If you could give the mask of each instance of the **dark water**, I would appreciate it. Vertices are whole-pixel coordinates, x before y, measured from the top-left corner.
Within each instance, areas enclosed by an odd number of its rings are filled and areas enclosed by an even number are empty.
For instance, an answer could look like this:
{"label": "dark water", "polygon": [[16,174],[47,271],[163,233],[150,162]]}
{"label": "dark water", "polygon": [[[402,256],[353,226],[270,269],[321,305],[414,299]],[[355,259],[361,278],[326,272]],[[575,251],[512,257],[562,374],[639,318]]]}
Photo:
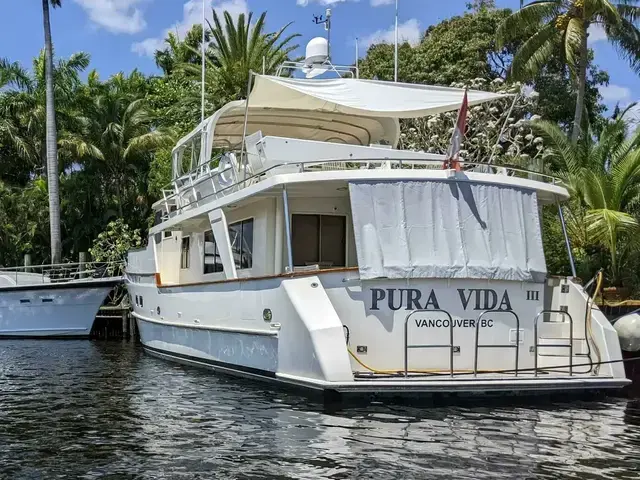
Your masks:
{"label": "dark water", "polygon": [[83,341],[1,341],[0,346],[0,479],[108,478],[119,479],[288,478],[371,478],[540,479],[563,478],[588,479],[640,479],[640,401],[614,398],[596,401],[511,407],[495,405],[415,408],[400,406],[349,407],[329,413],[322,406],[302,397],[192,369],[187,369],[148,357],[132,345]]}

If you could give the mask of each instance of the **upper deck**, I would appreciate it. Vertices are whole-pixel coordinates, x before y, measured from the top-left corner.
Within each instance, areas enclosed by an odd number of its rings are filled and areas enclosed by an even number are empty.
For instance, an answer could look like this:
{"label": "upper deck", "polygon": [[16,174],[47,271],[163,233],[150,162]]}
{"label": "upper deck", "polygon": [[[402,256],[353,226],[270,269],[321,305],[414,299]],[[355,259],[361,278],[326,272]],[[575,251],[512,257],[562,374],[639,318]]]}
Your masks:
{"label": "upper deck", "polygon": [[[255,75],[249,99],[228,103],[181,140],[173,150],[173,180],[153,208],[160,214],[151,233],[156,233],[215,209],[251,202],[260,197],[280,195],[285,184],[291,196],[346,196],[349,182],[361,180],[445,180],[459,182],[489,183],[535,190],[540,204],[568,199],[568,193],[554,178],[519,168],[463,163],[463,172],[442,169],[446,156],[397,149],[400,133],[399,119],[421,117],[458,109],[465,93],[463,89],[342,78],[334,79],[306,80]],[[468,103],[473,106],[505,96],[490,92],[467,91]]]}
{"label": "upper deck", "polygon": [[381,147],[364,147],[332,144],[287,138],[263,137],[248,149],[249,163],[246,168],[238,163],[234,154],[225,154],[212,162],[218,163],[218,167],[200,166],[175,180],[172,189],[165,190],[163,199],[154,204],[154,209],[161,209],[167,214],[160,223],[151,229],[151,235],[172,228],[215,209],[239,206],[262,198],[280,196],[285,185],[290,196],[305,196],[311,198],[348,196],[348,183],[356,181],[445,181],[483,183],[534,190],[541,205],[569,199],[568,191],[553,177],[519,168],[466,163],[462,172],[441,168],[446,157],[439,155],[390,149]]}

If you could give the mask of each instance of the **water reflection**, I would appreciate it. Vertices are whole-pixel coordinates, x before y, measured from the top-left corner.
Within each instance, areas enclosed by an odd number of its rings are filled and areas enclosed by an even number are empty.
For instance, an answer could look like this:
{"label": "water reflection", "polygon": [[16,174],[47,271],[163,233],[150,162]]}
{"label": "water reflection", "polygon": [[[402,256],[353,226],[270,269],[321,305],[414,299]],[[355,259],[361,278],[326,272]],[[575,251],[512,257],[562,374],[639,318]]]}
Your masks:
{"label": "water reflection", "polygon": [[640,468],[636,460],[640,438],[640,401],[620,399],[526,406],[491,405],[444,407],[385,406],[347,407],[331,413],[304,397],[171,364],[145,356],[138,348],[116,343],[3,341],[0,345],[0,474],[0,478],[99,478],[105,476],[142,479],[171,478],[518,478],[638,479]]}

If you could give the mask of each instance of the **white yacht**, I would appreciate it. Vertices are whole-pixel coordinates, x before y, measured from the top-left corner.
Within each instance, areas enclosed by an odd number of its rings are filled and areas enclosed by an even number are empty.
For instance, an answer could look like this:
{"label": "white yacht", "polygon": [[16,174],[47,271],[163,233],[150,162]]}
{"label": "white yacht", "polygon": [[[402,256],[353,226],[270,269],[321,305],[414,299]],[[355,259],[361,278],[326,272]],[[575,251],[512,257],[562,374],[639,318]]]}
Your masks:
{"label": "white yacht", "polygon": [[121,264],[107,264],[78,263],[5,268],[0,267],[0,337],[5,338],[25,337],[30,338],[37,337],[50,338],[54,337],[75,338],[89,337],[98,310],[114,287],[123,282]]}
{"label": "white yacht", "polygon": [[[464,164],[462,170],[443,167],[445,156],[396,149],[400,136],[399,120],[459,109],[465,91],[459,89],[361,80],[356,78],[302,79],[255,75],[248,100],[228,103],[179,142],[173,151],[173,183],[155,206],[156,220],[145,249],[129,252],[125,275],[143,346],[149,354],[226,373],[272,381],[313,390],[347,393],[477,393],[532,394],[554,391],[579,391],[621,388],[627,384],[617,334],[576,280],[547,275],[542,242],[540,208],[567,200],[567,190],[553,178],[517,169]],[[468,91],[469,106],[493,100],[500,95],[478,91]]]}

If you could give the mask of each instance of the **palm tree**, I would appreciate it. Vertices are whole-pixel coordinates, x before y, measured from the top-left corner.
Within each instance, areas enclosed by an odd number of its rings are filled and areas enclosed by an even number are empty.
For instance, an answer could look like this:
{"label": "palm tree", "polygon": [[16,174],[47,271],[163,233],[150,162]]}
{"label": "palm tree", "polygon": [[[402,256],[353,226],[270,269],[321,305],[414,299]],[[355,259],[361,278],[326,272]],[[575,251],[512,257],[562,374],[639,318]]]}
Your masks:
{"label": "palm tree", "polygon": [[548,63],[552,56],[560,52],[577,84],[577,96],[571,140],[576,145],[582,129],[589,50],[588,52],[587,40],[589,27],[595,25],[602,27],[606,33],[608,39],[617,49],[622,57],[628,61],[635,72],[640,73],[640,32],[637,27],[640,16],[640,7],[634,5],[639,0],[535,0],[510,15],[499,28],[497,34],[498,46],[502,47],[507,42],[522,39],[524,31],[533,33],[521,46],[514,57],[510,72],[518,80],[530,80]]}
{"label": "palm tree", "polygon": [[568,228],[575,246],[583,248],[594,243],[603,245],[610,254],[610,279],[615,283],[620,282],[624,258],[631,247],[636,246],[640,225],[631,212],[640,204],[640,131],[628,138],[628,127],[621,114],[607,123],[597,138],[593,133],[582,136],[579,143],[575,144],[557,125],[550,122],[533,122],[533,126],[545,139],[550,155],[547,159],[556,170],[571,194],[573,199],[568,210]]}
{"label": "palm tree", "polygon": [[147,170],[154,150],[171,145],[176,142],[172,131],[156,128],[155,119],[139,89],[139,83],[144,80],[144,76],[135,70],[130,76],[126,77],[121,73],[114,76],[106,83],[97,85],[87,96],[92,99],[91,105],[86,105],[87,117],[87,125],[85,131],[69,134],[60,140],[61,147],[73,152],[80,161],[96,160],[106,172],[111,184],[104,186],[115,190],[115,199],[119,216],[123,217],[126,192],[138,192],[136,183],[141,177],[141,171]]}
{"label": "palm tree", "polygon": [[[185,63],[200,64],[201,55],[202,33],[202,25],[196,24],[186,34],[183,41],[177,35],[170,31],[165,39],[166,47],[162,50],[155,51],[155,61],[157,66],[162,69],[165,75],[170,75],[178,65]],[[205,34],[205,40],[209,42],[210,36],[208,30]]]}
{"label": "palm tree", "polygon": [[61,240],[60,217],[59,178],[57,150],[57,138],[54,91],[53,54],[49,10],[49,3],[54,7],[61,7],[61,0],[42,0],[45,46],[46,94],[46,139],[47,171],[49,195],[50,232],[51,240],[51,262],[55,264],[61,262]]}
{"label": "palm tree", "polygon": [[[232,100],[243,98],[246,94],[250,71],[271,74],[275,73],[278,67],[298,46],[291,43],[299,34],[284,35],[291,22],[276,32],[265,33],[266,11],[253,24],[253,13],[239,15],[236,23],[229,12],[224,12],[224,25],[214,9],[213,14],[213,24],[208,22],[210,35],[212,39],[207,52],[208,67],[205,80],[207,94],[213,104],[218,106]],[[200,81],[201,72],[199,66],[192,64],[183,64],[182,69],[194,80]]]}
{"label": "palm tree", "polygon": [[[43,52],[33,61],[33,73],[31,74],[17,63],[13,63],[0,58],[0,88],[4,87],[5,91],[0,98],[0,138],[13,147],[17,155],[33,169],[48,166],[48,150],[46,146],[47,122],[47,109],[46,66],[45,53]],[[62,130],[78,130],[84,122],[76,107],[78,91],[82,84],[80,73],[85,70],[89,63],[89,56],[84,53],[77,53],[66,59],[59,59],[54,68],[54,94],[57,100],[56,118],[58,126],[67,127]],[[62,154],[68,153],[63,150]]]}

